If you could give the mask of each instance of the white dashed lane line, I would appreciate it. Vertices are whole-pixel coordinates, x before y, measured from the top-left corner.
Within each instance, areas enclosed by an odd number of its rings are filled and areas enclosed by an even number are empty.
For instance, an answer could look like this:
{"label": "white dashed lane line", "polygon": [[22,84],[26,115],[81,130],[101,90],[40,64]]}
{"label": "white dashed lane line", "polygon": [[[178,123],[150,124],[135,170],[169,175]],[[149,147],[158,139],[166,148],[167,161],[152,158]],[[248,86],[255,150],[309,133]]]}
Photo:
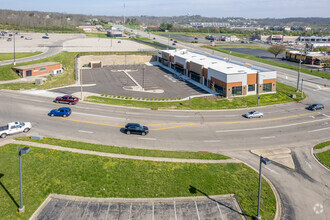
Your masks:
{"label": "white dashed lane line", "polygon": [[78,130],[78,132],[85,133],[93,134],[95,132],[90,131]]}
{"label": "white dashed lane line", "polygon": [[314,130],[307,131],[311,133],[312,132],[322,131],[325,130],[330,129],[330,127],[325,127],[327,128],[323,128]]}
{"label": "white dashed lane line", "polygon": [[274,136],[271,136],[267,137],[260,137],[260,139],[271,139],[276,137]]}
{"label": "white dashed lane line", "polygon": [[141,137],[138,139],[145,140],[156,140],[156,138],[147,138]]}

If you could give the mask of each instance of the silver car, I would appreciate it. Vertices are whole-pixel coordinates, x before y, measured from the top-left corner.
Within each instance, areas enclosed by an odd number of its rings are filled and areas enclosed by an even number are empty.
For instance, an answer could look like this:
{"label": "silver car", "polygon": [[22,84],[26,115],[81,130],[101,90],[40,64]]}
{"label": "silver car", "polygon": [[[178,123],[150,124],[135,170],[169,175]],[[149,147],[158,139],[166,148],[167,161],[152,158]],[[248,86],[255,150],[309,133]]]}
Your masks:
{"label": "silver car", "polygon": [[245,117],[250,119],[251,118],[262,118],[263,117],[263,113],[259,112],[254,110],[254,111],[249,112],[243,115]]}

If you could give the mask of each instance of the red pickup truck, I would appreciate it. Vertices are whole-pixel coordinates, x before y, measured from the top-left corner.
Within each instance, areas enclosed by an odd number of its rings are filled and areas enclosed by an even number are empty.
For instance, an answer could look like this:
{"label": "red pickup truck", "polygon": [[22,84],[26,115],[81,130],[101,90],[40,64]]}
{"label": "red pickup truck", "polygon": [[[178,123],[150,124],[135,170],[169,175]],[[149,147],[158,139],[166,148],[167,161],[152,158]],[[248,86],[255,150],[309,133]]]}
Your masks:
{"label": "red pickup truck", "polygon": [[57,97],[54,101],[54,102],[59,103],[65,103],[70,105],[77,104],[79,100],[77,97],[70,95],[65,95],[61,97]]}

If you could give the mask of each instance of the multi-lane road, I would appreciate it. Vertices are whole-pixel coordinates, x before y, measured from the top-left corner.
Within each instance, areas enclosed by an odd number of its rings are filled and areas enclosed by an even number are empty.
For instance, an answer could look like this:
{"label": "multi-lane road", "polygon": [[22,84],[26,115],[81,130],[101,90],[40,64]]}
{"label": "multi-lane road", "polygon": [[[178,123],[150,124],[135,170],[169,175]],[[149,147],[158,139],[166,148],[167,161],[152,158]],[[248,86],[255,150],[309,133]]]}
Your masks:
{"label": "multi-lane road", "polygon": [[[0,123],[4,124],[10,121],[32,121],[33,128],[30,134],[40,134],[46,136],[97,143],[140,148],[176,150],[207,151],[222,153],[240,159],[256,169],[258,168],[258,157],[250,153],[249,150],[258,148],[287,147],[291,149],[297,170],[292,170],[277,164],[272,164],[264,172],[265,176],[273,182],[281,198],[283,206],[283,219],[326,219],[329,215],[329,190],[330,178],[329,171],[320,166],[313,158],[310,152],[312,146],[324,140],[329,140],[330,134],[330,88],[323,85],[329,85],[329,80],[302,74],[304,80],[304,90],[309,97],[301,103],[291,103],[257,108],[266,115],[260,119],[246,119],[241,116],[249,110],[244,109],[215,111],[179,111],[161,110],[155,111],[147,109],[128,108],[89,103],[79,103],[72,107],[73,113],[68,119],[47,117],[50,109],[59,107],[64,105],[52,103],[52,98],[33,96],[16,92],[0,91]],[[123,126],[129,122],[137,122],[150,126],[150,134],[146,136],[127,135],[122,132]],[[295,86],[297,73],[293,71],[258,63],[258,65],[278,71],[278,81]],[[326,108],[321,111],[313,112],[305,110],[305,106],[315,102],[323,103]],[[167,44],[168,39],[158,36],[154,36],[162,43]],[[198,50],[210,53],[207,49],[198,48]],[[179,46],[192,46],[179,43]],[[255,66],[255,62],[247,61]],[[215,55],[224,55],[216,52]],[[248,60],[237,59],[244,62]]]}

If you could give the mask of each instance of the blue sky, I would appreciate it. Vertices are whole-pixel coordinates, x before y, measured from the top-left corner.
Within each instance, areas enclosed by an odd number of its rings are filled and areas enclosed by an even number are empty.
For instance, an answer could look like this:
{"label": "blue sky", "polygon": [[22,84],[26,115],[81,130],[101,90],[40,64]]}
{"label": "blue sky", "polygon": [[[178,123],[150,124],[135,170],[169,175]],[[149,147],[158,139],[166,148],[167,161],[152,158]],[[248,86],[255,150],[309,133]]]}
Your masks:
{"label": "blue sky", "polygon": [[56,12],[82,14],[94,15],[121,16],[124,14],[124,2],[125,4],[125,14],[128,16],[141,16],[139,15],[161,16],[200,15],[210,17],[234,17],[257,18],[264,18],[268,17],[272,18],[295,17],[329,17],[330,5],[329,0],[320,0],[314,1],[308,0],[168,0],[164,1],[158,0],[128,0],[124,1],[112,0],[55,0],[51,1],[47,0],[31,0],[27,1],[17,0],[0,0],[0,9],[22,10],[27,11],[33,10],[37,11]]}

